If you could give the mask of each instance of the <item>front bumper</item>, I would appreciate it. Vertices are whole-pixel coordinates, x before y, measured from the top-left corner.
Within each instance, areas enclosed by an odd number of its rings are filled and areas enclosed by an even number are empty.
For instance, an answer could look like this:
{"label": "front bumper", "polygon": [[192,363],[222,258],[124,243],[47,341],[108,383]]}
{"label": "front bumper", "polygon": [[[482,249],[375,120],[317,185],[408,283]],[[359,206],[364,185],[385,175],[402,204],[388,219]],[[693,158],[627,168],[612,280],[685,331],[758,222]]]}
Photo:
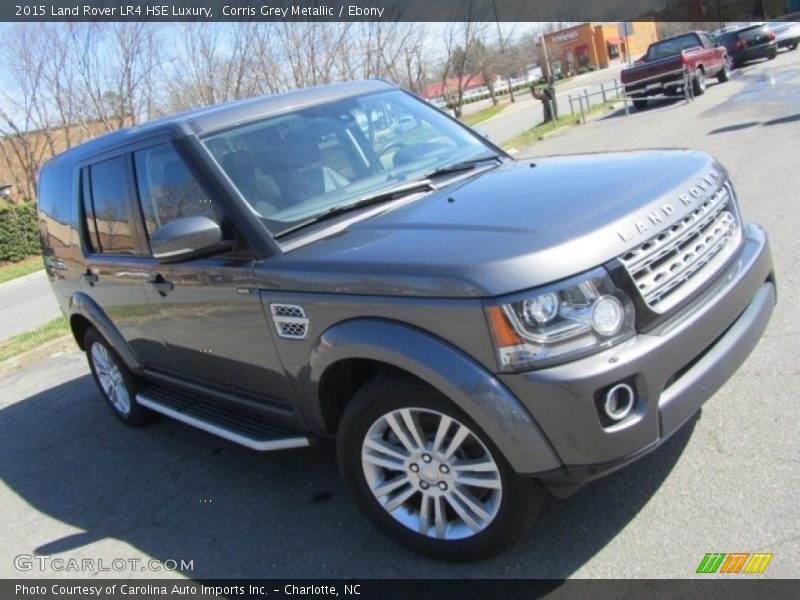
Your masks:
{"label": "front bumper", "polygon": [[[657,447],[689,420],[738,368],[758,342],[769,320],[776,298],[771,257],[766,232],[754,225],[748,225],[742,249],[725,271],[710,282],[705,294],[655,330],[637,336],[615,347],[586,358],[552,368],[520,374],[500,376],[503,381],[528,409],[549,440],[564,466],[556,471],[536,474],[556,492],[565,495],[587,481],[614,471]],[[632,414],[617,424],[606,426],[602,423],[598,393],[623,380],[634,388],[637,400]]]}

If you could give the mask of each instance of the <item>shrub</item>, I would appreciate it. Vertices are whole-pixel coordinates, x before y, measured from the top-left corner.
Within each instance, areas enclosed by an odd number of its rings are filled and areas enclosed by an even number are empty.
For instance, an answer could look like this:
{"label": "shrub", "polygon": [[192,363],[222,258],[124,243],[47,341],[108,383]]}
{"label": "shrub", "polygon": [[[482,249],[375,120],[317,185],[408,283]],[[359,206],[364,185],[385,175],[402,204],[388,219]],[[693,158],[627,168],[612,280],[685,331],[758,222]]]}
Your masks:
{"label": "shrub", "polygon": [[36,204],[31,201],[17,205],[0,206],[0,261],[18,261],[33,254],[37,254],[41,252],[37,220],[37,211]]}

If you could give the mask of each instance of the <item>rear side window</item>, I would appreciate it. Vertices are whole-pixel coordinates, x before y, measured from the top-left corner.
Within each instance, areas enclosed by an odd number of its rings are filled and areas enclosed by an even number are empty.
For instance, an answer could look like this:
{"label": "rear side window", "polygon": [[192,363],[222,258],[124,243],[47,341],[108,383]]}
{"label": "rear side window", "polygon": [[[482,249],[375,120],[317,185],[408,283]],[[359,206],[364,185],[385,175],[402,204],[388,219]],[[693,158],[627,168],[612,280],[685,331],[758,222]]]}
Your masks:
{"label": "rear side window", "polygon": [[84,208],[90,244],[93,251],[105,254],[136,254],[133,222],[130,210],[130,190],[125,157],[120,156],[93,164],[82,172]]}
{"label": "rear side window", "polygon": [[762,26],[755,27],[743,30],[739,34],[739,38],[750,44],[761,42],[767,42],[768,38],[769,32],[766,26],[762,25]]}
{"label": "rear side window", "polygon": [[134,152],[134,160],[138,190],[146,229],[149,236],[169,222],[180,218],[194,216],[205,216],[220,224],[221,217],[215,204],[197,181],[171,143],[167,143]]}

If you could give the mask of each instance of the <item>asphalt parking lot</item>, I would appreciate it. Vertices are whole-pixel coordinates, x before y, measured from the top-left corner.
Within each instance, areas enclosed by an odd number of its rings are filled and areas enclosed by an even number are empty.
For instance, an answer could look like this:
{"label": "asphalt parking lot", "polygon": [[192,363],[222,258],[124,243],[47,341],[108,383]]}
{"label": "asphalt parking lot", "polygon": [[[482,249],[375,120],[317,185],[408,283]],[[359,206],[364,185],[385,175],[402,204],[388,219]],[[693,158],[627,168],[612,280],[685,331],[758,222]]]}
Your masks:
{"label": "asphalt parking lot", "polygon": [[[660,102],[627,118],[619,109],[583,126],[560,133],[521,152],[523,156],[636,148],[685,146],[711,151],[730,171],[746,218],[763,224],[770,233],[777,274],[779,302],[765,336],[743,367],[704,407],[701,414],[655,453],[565,500],[549,499],[523,543],[501,557],[473,565],[450,565],[424,559],[394,545],[369,525],[346,495],[337,474],[332,445],[261,455],[166,419],[138,431],[121,426],[104,405],[78,352],[55,356],[0,379],[0,516],[4,533],[0,556],[0,577],[164,577],[164,571],[133,569],[101,571],[99,559],[107,566],[115,559],[192,561],[192,568],[166,574],[191,577],[358,578],[384,577],[513,578],[555,577],[690,578],[706,552],[767,552],[775,554],[763,577],[800,577],[800,447],[797,442],[800,431],[800,330],[792,303],[800,287],[800,238],[798,228],[800,113],[800,54],[798,50],[738,71],[729,83],[712,86],[692,103]],[[14,557],[36,553],[70,559],[94,559],[96,567],[82,573],[16,569]]]}

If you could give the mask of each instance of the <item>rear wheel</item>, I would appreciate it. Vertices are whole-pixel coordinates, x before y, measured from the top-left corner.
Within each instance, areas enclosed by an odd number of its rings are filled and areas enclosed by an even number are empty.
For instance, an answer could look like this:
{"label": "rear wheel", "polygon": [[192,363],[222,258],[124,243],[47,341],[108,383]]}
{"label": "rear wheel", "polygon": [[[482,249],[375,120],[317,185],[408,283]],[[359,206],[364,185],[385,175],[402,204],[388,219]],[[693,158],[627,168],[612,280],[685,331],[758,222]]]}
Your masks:
{"label": "rear wheel", "polygon": [[700,66],[696,70],[695,76],[692,83],[693,87],[693,91],[695,96],[699,96],[706,92],[706,83],[704,70]]}
{"label": "rear wheel", "polygon": [[126,366],[119,356],[95,328],[89,328],[84,338],[84,346],[91,371],[97,385],[106,401],[116,416],[130,426],[140,426],[153,419],[153,413],[146,408],[139,405],[136,399],[136,394],[140,388],[140,383],[138,379]]}
{"label": "rear wheel", "polygon": [[776,58],[777,54],[777,50],[772,50],[768,56],[768,60],[772,60]]}
{"label": "rear wheel", "polygon": [[383,373],[377,375],[358,392],[346,409],[338,433],[338,459],[343,478],[358,505],[390,537],[414,551],[437,558],[457,561],[474,560],[497,554],[512,545],[529,528],[544,496],[544,490],[538,482],[517,476],[491,441],[470,418],[434,389],[414,379]]}

